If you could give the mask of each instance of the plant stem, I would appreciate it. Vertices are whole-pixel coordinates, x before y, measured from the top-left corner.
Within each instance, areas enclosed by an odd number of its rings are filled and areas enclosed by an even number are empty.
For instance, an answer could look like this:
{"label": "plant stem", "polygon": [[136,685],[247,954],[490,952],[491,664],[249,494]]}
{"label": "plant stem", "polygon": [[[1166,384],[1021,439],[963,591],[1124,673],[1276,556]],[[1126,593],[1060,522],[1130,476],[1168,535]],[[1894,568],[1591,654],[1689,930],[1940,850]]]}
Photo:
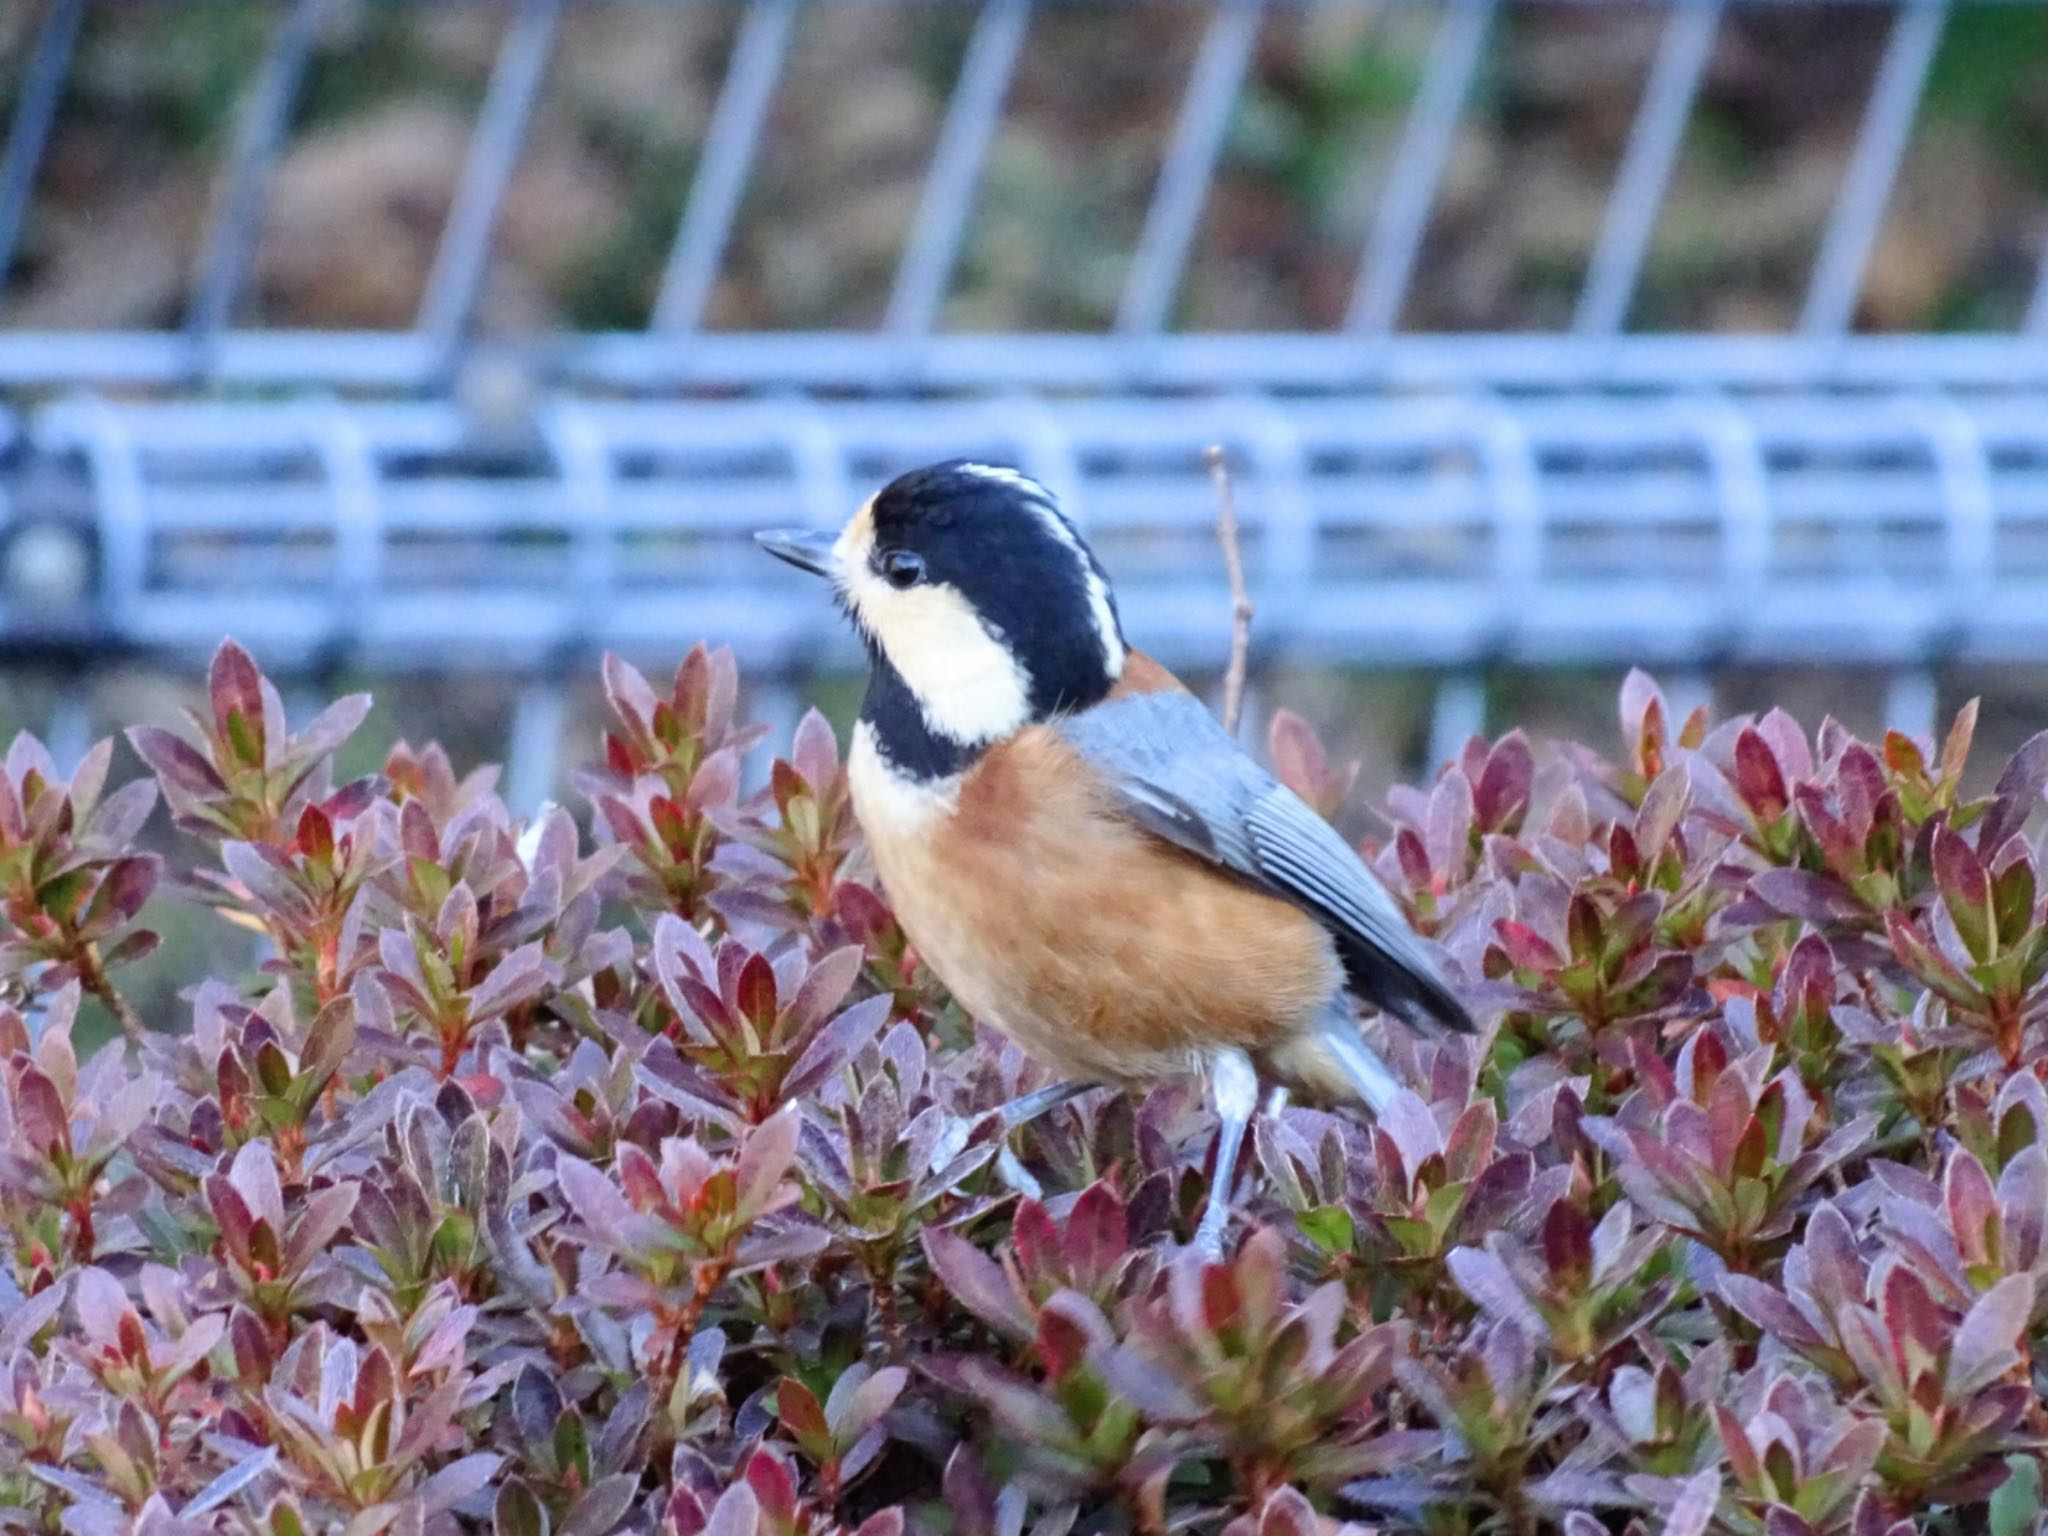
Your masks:
{"label": "plant stem", "polygon": [[664,1399],[672,1394],[687,1365],[688,1350],[703,1314],[716,1291],[723,1282],[729,1266],[725,1259],[709,1260],[696,1269],[693,1294],[678,1316],[675,1334],[663,1374],[665,1384]]}
{"label": "plant stem", "polygon": [[1213,445],[1204,452],[1204,459],[1217,492],[1219,504],[1217,531],[1223,551],[1232,600],[1232,624],[1229,656],[1225,678],[1222,722],[1227,732],[1235,735],[1241,713],[1247,666],[1250,626],[1254,613],[1246,582],[1239,539],[1239,528],[1233,491],[1225,456],[1220,445]]}
{"label": "plant stem", "polygon": [[113,985],[106,973],[95,945],[81,942],[76,951],[74,960],[82,987],[102,1003],[115,1017],[131,1038],[139,1039],[147,1032],[142,1018]]}

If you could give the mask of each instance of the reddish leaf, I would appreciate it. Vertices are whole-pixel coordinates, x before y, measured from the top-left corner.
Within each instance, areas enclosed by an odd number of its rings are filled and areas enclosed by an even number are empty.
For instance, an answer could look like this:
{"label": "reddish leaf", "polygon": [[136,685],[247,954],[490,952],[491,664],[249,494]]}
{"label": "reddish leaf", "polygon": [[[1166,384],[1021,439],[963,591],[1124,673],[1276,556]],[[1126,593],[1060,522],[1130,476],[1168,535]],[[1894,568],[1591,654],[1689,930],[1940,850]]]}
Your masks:
{"label": "reddish leaf", "polygon": [[2008,1275],[1977,1299],[1954,1333],[1944,1387],[1950,1401],[1962,1401],[1998,1380],[2023,1360],[2021,1345],[2035,1300],[2035,1281],[2031,1274]]}
{"label": "reddish leaf", "polygon": [[1106,1280],[1125,1256],[1130,1241],[1124,1204],[1109,1183],[1097,1180],[1080,1194],[1068,1217],[1065,1245],[1066,1258],[1075,1283],[1089,1289]]}
{"label": "reddish leaf", "polygon": [[192,746],[171,732],[155,726],[136,726],[125,733],[134,751],[158,777],[168,794],[188,799],[200,799],[227,794],[228,786],[211,764]]}
{"label": "reddish leaf", "polygon": [[1985,813],[1980,826],[1978,847],[1995,851],[2012,835],[2020,830],[2039,803],[2048,784],[2048,731],[2043,731],[2028,740],[2011,758],[1994,787],[1992,805]]}
{"label": "reddish leaf", "polygon": [[1520,731],[1514,731],[1497,743],[1488,757],[1474,794],[1476,821],[1481,830],[1489,832],[1512,832],[1518,829],[1529,804],[1534,774],[1533,758],[1526,739]]}
{"label": "reddish leaf", "polygon": [[1752,876],[1749,888],[1758,899],[1785,916],[1824,926],[1850,925],[1871,915],[1854,893],[1837,879],[1799,869],[1771,867]]}
{"label": "reddish leaf", "polygon": [[1506,919],[1496,922],[1496,933],[1511,962],[1519,968],[1544,973],[1552,972],[1564,965],[1563,957],[1546,941],[1526,924]]}
{"label": "reddish leaf", "polygon": [[264,704],[260,674],[250,655],[231,639],[224,640],[214,656],[209,675],[209,696],[218,739],[232,744],[241,763],[250,767],[264,766],[267,755]]}
{"label": "reddish leaf", "polygon": [[1037,1320],[1036,1345],[1039,1357],[1051,1378],[1058,1380],[1070,1375],[1085,1359],[1090,1341],[1087,1333],[1072,1315],[1063,1309],[1048,1306],[1041,1311]]}
{"label": "reddish leaf", "polygon": [[1933,866],[1937,886],[1967,950],[1980,963],[1993,957],[1997,944],[1989,877],[1983,865],[1966,841],[1944,825],[1936,828],[1933,839]]}
{"label": "reddish leaf", "polygon": [[1774,822],[1790,806],[1789,793],[1779,764],[1764,737],[1753,727],[1739,733],[1735,745],[1735,787],[1743,802],[1760,823]]}
{"label": "reddish leaf", "polygon": [[765,1040],[771,1037],[777,1013],[777,987],[773,968],[764,956],[756,953],[747,957],[732,993],[737,1012],[754,1026],[757,1037]]}
{"label": "reddish leaf", "polygon": [[1950,1224],[1965,1262],[1982,1262],[1992,1253],[1996,1235],[1993,1224],[2000,1213],[1997,1193],[1981,1162],[1968,1150],[1958,1147],[1950,1152],[1942,1192]]}
{"label": "reddish leaf", "polygon": [[812,1446],[829,1447],[832,1437],[824,1410],[812,1392],[795,1378],[784,1377],[777,1388],[778,1416],[785,1429],[809,1450]]}
{"label": "reddish leaf", "polygon": [[1940,756],[1940,772],[1943,780],[1952,784],[1960,780],[1964,768],[1979,716],[1980,700],[1973,697],[1960,709],[1944,742]]}
{"label": "reddish leaf", "polygon": [[1035,1332],[1033,1316],[997,1264],[965,1238],[943,1229],[927,1226],[920,1235],[931,1267],[953,1298],[988,1325],[1016,1340],[1029,1339]]}

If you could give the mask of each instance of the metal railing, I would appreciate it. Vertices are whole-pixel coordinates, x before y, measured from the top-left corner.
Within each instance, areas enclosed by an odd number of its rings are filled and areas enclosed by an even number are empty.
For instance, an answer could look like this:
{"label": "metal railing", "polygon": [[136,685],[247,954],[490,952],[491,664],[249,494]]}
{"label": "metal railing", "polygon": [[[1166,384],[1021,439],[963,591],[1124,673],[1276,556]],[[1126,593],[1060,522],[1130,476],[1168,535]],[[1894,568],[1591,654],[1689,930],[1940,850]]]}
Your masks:
{"label": "metal railing", "polygon": [[[1,543],[40,522],[80,529],[92,547],[94,590],[55,627],[69,644],[191,653],[232,628],[281,669],[343,657],[379,668],[516,668],[534,680],[518,782],[541,783],[561,671],[602,646],[652,656],[711,635],[783,674],[846,656],[830,613],[746,546],[748,528],[793,517],[828,526],[893,469],[955,453],[1018,461],[1058,489],[1104,548],[1133,633],[1171,662],[1214,661],[1224,637],[1201,449],[1220,441],[1236,464],[1264,651],[1440,669],[1439,743],[1473,723],[1473,672],[1491,662],[1649,661],[1701,671],[1739,659],[1876,662],[1897,669],[1896,713],[1932,711],[1928,668],[1947,660],[2048,658],[2048,259],[2024,322],[2009,335],[1873,335],[1852,328],[1865,275],[1951,6],[1932,0],[1887,3],[1888,37],[1790,334],[1737,337],[1631,332],[1626,324],[1727,4],[1669,2],[1568,329],[1554,334],[1420,334],[1400,329],[1447,162],[1513,0],[1441,3],[1339,328],[1326,334],[1236,335],[1179,331],[1170,324],[1233,116],[1274,3],[1214,4],[1176,111],[1161,127],[1159,170],[1112,323],[1102,334],[964,334],[940,328],[988,159],[1035,15],[1027,0],[979,5],[879,326],[869,332],[734,332],[705,325],[803,7],[791,0],[747,4],[645,330],[480,342],[471,320],[558,36],[565,0],[518,0],[505,29],[415,324],[399,332],[338,334],[236,324],[264,205],[321,25],[322,0],[284,6],[239,118],[180,325],[155,332],[0,333]],[[0,172],[0,277],[17,248],[86,4],[49,0],[26,53]],[[0,594],[0,645],[51,630],[51,614]],[[477,377],[510,381],[511,413],[477,413]]]}

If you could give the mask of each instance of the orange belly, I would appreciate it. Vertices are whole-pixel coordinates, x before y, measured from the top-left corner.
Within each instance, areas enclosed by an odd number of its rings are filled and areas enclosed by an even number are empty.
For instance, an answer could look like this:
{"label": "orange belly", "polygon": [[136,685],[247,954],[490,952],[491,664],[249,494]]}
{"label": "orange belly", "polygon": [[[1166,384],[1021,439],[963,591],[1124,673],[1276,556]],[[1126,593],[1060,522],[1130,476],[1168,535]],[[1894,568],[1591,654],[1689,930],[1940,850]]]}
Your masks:
{"label": "orange belly", "polygon": [[849,763],[856,805],[892,906],[920,954],[967,1009],[1062,1074],[1118,1083],[1186,1072],[1203,1052],[1232,1045],[1264,1058],[1288,1055],[1342,984],[1342,970],[1327,932],[1293,905],[1261,893],[1136,827],[1113,809],[1057,733],[1037,726],[992,749],[944,795],[912,790],[890,780],[871,743],[857,738]]}

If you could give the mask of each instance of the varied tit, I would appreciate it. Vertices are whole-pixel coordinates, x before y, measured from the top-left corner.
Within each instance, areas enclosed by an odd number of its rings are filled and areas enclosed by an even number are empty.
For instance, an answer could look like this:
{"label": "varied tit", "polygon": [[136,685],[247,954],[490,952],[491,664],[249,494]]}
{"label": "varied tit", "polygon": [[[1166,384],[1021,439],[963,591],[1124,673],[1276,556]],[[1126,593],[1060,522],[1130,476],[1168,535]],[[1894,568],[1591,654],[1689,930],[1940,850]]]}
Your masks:
{"label": "varied tit", "polygon": [[866,503],[839,535],[783,531],[756,536],[771,554],[828,579],[870,653],[871,677],[847,758],[851,795],[888,898],[919,954],[971,1014],[1001,1030],[1067,1080],[1018,1103],[1012,1123],[1098,1084],[1134,1085],[1195,1070],[1204,1074],[1221,1131],[1198,1244],[1220,1251],[1235,1164],[1263,1079],[1382,1109],[1398,1084],[1361,1035],[1349,995],[1416,1022],[1469,1031],[1473,1022],[1395,903],[1328,823],[1254,762],[1173,674],[1126,644],[1108,579],[1047,489],[1012,469],[952,461],[902,475]]}

